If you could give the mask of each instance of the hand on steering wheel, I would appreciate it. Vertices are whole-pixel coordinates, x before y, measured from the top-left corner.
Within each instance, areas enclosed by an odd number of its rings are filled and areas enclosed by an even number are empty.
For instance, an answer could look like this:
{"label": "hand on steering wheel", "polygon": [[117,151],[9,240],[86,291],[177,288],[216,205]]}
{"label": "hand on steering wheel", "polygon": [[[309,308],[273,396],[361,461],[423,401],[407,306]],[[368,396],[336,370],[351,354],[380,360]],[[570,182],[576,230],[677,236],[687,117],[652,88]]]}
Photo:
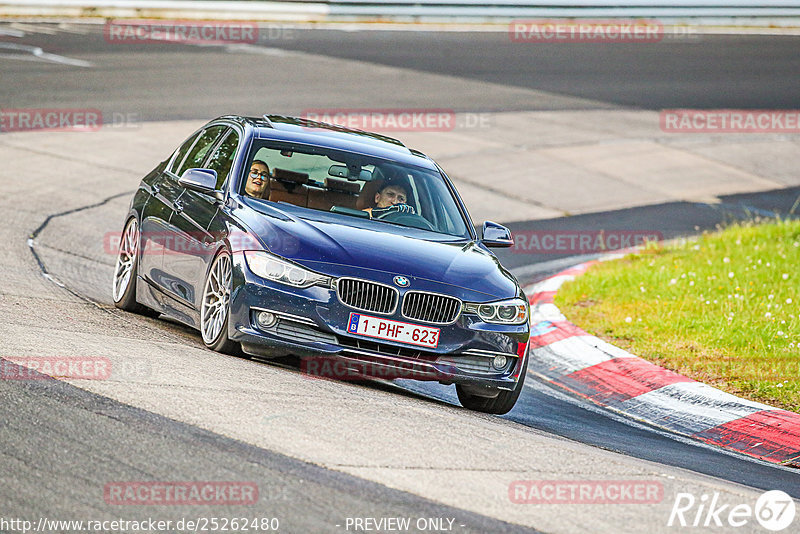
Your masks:
{"label": "hand on steering wheel", "polygon": [[397,204],[384,208],[373,208],[371,213],[372,213],[373,218],[382,218],[387,215],[391,213],[416,214],[415,209],[411,206],[407,204]]}
{"label": "hand on steering wheel", "polygon": [[433,225],[423,217],[415,213],[414,207],[404,204],[399,204],[386,208],[372,208],[373,218],[379,219],[383,221],[426,230],[435,231]]}

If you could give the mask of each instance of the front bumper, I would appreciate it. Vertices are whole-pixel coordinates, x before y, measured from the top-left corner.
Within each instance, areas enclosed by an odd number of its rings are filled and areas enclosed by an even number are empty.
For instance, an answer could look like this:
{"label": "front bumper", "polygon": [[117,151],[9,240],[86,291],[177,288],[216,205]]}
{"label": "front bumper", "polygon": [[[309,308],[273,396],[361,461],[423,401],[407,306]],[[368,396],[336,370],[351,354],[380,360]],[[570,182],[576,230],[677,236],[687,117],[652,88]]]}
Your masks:
{"label": "front bumper", "polygon": [[[436,327],[441,329],[440,342],[436,349],[428,349],[396,342],[373,339],[349,333],[347,328],[350,312],[357,311],[339,302],[333,289],[315,286],[301,289],[265,280],[251,273],[242,260],[234,259],[234,281],[230,307],[229,339],[241,343],[244,352],[253,356],[272,357],[289,354],[301,357],[301,369],[310,375],[347,380],[368,377],[392,379],[401,378],[471,385],[496,390],[513,390],[527,361],[529,325],[500,325],[484,323],[476,316],[462,314],[454,324]],[[261,311],[270,311],[278,317],[277,325],[267,328],[259,327],[254,315]],[[498,369],[492,363],[497,355],[505,355],[507,362]],[[400,317],[386,316],[387,319],[409,321]]]}

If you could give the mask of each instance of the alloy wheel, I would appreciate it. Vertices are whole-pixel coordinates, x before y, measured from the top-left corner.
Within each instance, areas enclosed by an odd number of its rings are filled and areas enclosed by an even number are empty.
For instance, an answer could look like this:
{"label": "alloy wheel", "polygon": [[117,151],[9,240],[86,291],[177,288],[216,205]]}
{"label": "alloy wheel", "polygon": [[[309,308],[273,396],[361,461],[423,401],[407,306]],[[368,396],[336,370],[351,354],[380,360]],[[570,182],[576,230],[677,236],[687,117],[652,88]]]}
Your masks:
{"label": "alloy wheel", "polygon": [[137,260],[138,242],[139,238],[138,223],[136,219],[131,218],[124,230],[120,243],[113,282],[113,297],[115,302],[119,302],[122,300],[126,290],[131,282],[131,276],[134,270],[134,264]]}
{"label": "alloy wheel", "polygon": [[225,324],[228,312],[228,306],[230,298],[231,276],[231,260],[228,254],[222,253],[215,260],[210,271],[205,286],[201,314],[201,331],[204,342],[208,344],[214,343],[220,335]]}

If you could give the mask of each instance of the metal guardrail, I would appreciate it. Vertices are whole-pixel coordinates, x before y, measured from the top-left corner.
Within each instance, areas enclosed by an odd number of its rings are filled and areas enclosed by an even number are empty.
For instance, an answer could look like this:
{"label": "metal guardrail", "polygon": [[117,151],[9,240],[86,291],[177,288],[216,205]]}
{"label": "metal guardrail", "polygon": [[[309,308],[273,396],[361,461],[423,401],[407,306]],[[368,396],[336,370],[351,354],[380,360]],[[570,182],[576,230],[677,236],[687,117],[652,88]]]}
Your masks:
{"label": "metal guardrail", "polygon": [[181,13],[190,18],[217,18],[232,17],[237,18],[323,21],[328,20],[431,20],[465,22],[496,22],[516,19],[563,18],[649,18],[663,21],[708,19],[730,21],[739,20],[760,25],[771,25],[775,20],[780,25],[800,26],[800,0],[321,0],[39,0],[0,0],[0,15],[30,14],[43,15],[70,14],[80,16],[174,16]]}
{"label": "metal guardrail", "polygon": [[[800,7],[800,3],[796,0],[680,0],[620,0],[613,2],[606,0],[576,0],[572,1],[558,0],[497,0],[493,1],[481,0],[322,0],[323,3],[344,5],[349,4],[415,5],[424,7],[442,5],[462,5],[486,7],[511,6],[533,8],[598,8],[602,9],[615,8],[627,9],[644,7],[649,8],[728,8],[732,9],[751,8],[785,8]],[[248,0],[263,2],[267,0]]]}
{"label": "metal guardrail", "polygon": [[348,15],[466,16],[503,17],[546,17],[561,18],[584,17],[653,17],[658,18],[677,17],[800,17],[800,2],[796,0],[671,0],[619,0],[611,2],[607,0],[497,0],[493,1],[479,0],[322,0],[331,8],[331,14]]}

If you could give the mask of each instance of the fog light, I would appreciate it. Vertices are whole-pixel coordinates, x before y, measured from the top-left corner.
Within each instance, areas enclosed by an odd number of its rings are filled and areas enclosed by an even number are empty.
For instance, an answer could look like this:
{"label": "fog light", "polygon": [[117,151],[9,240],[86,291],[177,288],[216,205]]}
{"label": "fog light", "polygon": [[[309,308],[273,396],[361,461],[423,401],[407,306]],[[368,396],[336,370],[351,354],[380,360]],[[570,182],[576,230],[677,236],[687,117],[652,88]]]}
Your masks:
{"label": "fog light", "polygon": [[494,357],[492,364],[494,368],[499,370],[503,368],[507,365],[508,359],[506,356],[502,355],[498,355]]}
{"label": "fog light", "polygon": [[259,327],[264,328],[269,328],[275,325],[278,319],[276,315],[272,313],[265,311],[261,311],[257,313],[256,318]]}

